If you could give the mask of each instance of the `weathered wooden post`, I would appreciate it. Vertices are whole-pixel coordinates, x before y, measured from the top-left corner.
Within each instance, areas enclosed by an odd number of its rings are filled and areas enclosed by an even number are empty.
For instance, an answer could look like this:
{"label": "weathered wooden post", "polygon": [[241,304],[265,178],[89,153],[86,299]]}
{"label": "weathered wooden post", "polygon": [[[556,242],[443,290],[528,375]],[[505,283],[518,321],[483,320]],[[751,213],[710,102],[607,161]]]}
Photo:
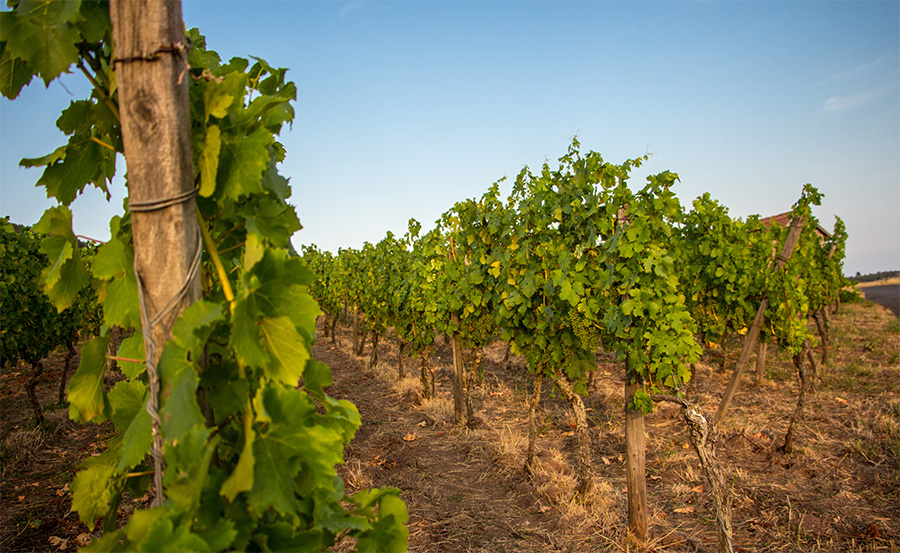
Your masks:
{"label": "weathered wooden post", "polygon": [[163,461],[158,409],[159,379],[155,367],[173,325],[183,309],[201,296],[199,273],[200,235],[194,198],[194,175],[188,91],[190,76],[186,57],[190,46],[185,37],[180,0],[111,0],[110,9],[115,55],[113,62],[117,82],[123,141],[128,174],[129,210],[131,214],[135,258],[134,263],[140,300],[150,393],[149,409],[152,421],[156,495],[153,506],[163,503],[162,479]]}

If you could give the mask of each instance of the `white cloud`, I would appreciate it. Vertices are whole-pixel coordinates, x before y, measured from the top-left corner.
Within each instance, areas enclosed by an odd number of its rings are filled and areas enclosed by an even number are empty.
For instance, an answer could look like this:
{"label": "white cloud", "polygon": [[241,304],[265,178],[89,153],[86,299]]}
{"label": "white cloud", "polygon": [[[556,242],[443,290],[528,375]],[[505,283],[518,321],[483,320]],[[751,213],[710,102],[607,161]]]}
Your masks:
{"label": "white cloud", "polygon": [[886,56],[882,56],[871,61],[862,63],[855,66],[835,73],[830,76],[831,80],[841,81],[846,80],[856,80],[866,75],[870,74],[881,66],[887,62]]}
{"label": "white cloud", "polygon": [[894,85],[888,85],[864,90],[846,94],[833,96],[827,99],[824,106],[824,111],[844,111],[858,108],[874,100],[897,87]]}

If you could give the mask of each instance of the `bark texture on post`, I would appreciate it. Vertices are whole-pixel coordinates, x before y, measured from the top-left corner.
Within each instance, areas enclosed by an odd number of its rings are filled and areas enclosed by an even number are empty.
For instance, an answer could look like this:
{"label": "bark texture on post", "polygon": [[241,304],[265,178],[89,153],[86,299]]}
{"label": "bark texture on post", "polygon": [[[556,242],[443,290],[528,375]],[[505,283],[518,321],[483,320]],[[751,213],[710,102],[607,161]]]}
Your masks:
{"label": "bark texture on post", "polygon": [[[466,373],[463,355],[459,342],[455,332],[452,332],[450,337],[453,357],[454,374],[453,385],[454,407],[454,421],[458,424],[464,425],[468,422],[468,418],[470,409],[467,404],[467,398]],[[454,326],[458,328],[460,323],[458,315],[454,314],[451,317]]]}
{"label": "bark texture on post", "polygon": [[[122,132],[126,161],[135,259],[134,263],[141,299],[142,320],[152,403],[159,392],[159,381],[154,368],[173,325],[183,309],[201,296],[199,273],[196,269],[200,253],[200,235],[194,198],[194,176],[188,91],[187,51],[180,0],[111,0],[110,8],[115,54],[114,65],[118,90]],[[156,496],[153,506],[161,505],[162,440],[157,416],[153,423]]]}
{"label": "bark texture on post", "polygon": [[525,471],[530,473],[534,473],[534,460],[538,430],[537,419],[537,408],[540,402],[542,378],[543,376],[542,367],[535,370],[532,393],[528,401],[529,413],[529,430],[528,443],[525,464]]}
{"label": "bark texture on post", "polygon": [[[736,391],[741,377],[754,347],[758,340],[759,333],[764,319],[765,310],[768,306],[768,298],[764,298],[761,303],[753,322],[745,337],[740,357],[722,399],[716,414],[716,423],[721,424],[727,410]],[[776,272],[782,269],[789,260],[798,241],[805,221],[805,217],[795,217],[792,221],[791,226],[780,255],[777,260],[774,270]]]}
{"label": "bark texture on post", "polygon": [[766,369],[766,362],[768,346],[768,342],[760,342],[758,348],[756,368],[756,383],[758,384],[764,381]]}
{"label": "bark texture on post", "polygon": [[641,388],[641,384],[630,370],[626,373],[625,396],[625,429],[626,451],[626,482],[627,486],[629,530],[633,536],[643,544],[649,539],[648,523],[649,525],[645,467],[645,447],[644,416],[642,411],[631,409],[635,393]]}

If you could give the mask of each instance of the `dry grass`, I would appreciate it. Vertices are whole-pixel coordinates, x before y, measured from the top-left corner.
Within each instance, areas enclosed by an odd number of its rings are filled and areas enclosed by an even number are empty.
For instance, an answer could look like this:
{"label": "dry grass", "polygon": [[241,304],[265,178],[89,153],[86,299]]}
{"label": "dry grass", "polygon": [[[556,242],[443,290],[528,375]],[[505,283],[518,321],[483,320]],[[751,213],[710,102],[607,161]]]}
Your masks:
{"label": "dry grass", "polygon": [[[421,401],[418,374],[397,381],[395,347],[385,341],[378,352],[384,361],[370,373],[381,383],[382,403],[396,410],[371,416],[397,422],[372,424],[359,458],[351,456],[345,471],[348,486],[391,485],[401,488],[410,511],[410,551],[450,551],[639,551],[627,531],[622,414],[623,366],[601,354],[590,394],[586,396],[594,467],[594,488],[586,497],[574,498],[576,460],[569,407],[546,383],[538,418],[537,462],[531,475],[523,471],[528,426],[525,405],[532,383],[523,359],[513,356],[504,364],[505,344],[497,342],[484,350],[485,382],[471,391],[477,417],[484,421],[473,431],[454,426],[448,349],[439,343],[434,355],[437,397]],[[796,402],[797,376],[789,354],[770,347],[766,378],[756,385],[752,361],[723,425],[717,449],[733,493],[735,544],[740,551],[900,551],[900,366],[900,334],[892,329],[896,318],[882,308],[862,303],[844,306],[834,318],[830,361],[823,367],[797,433],[797,450],[789,456],[778,450]],[[645,550],[668,552],[715,551],[714,509],[705,478],[677,407],[661,406],[645,418],[651,539]],[[737,337],[703,357],[687,393],[709,412],[714,412],[741,346]],[[411,432],[416,436],[410,443],[399,439]],[[379,455],[377,466],[364,460]]]}
{"label": "dry grass", "polygon": [[437,424],[452,424],[454,421],[454,406],[452,398],[448,396],[434,396],[436,397],[422,399],[416,409],[427,416]]}
{"label": "dry grass", "polygon": [[1,462],[0,473],[4,478],[8,471],[20,471],[27,470],[33,462],[39,458],[44,445],[45,434],[40,427],[20,430],[15,430],[9,433],[0,443],[0,464]]}
{"label": "dry grass", "polygon": [[900,276],[896,276],[876,281],[855,283],[856,288],[863,288],[868,287],[885,285],[900,284]]}

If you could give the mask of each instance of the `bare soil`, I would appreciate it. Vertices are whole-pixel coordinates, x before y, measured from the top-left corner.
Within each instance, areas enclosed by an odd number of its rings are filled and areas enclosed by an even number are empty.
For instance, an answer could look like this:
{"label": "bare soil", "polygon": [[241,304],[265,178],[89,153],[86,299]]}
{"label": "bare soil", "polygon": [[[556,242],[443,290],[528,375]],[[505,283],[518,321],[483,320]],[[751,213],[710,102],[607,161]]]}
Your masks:
{"label": "bare soil", "polygon": [[[416,360],[405,359],[407,377],[397,378],[397,342],[389,337],[379,342],[379,365],[367,371],[369,344],[360,358],[351,354],[349,329],[340,329],[336,343],[321,335],[313,355],[331,366],[335,382],[329,393],[356,402],[364,422],[347,450],[341,472],[349,492],[372,486],[399,487],[409,510],[410,552],[638,551],[627,535],[624,465],[623,367],[601,354],[587,402],[596,486],[586,499],[572,499],[575,485],[574,420],[565,400],[546,391],[540,410],[539,466],[533,475],[522,471],[527,434],[525,400],[532,381],[521,358],[504,363],[505,343],[497,342],[484,352],[484,379],[470,390],[478,420],[474,429],[458,428],[452,421],[450,348],[441,340],[433,356],[436,399],[422,399]],[[718,452],[734,494],[735,545],[738,551],[900,551],[900,327],[894,314],[868,302],[843,306],[833,318],[832,345],[828,364],[822,369],[797,436],[798,449],[790,455],[778,451],[796,402],[798,379],[789,355],[769,349],[767,377],[759,386],[747,374],[724,422]],[[0,551],[71,551],[92,538],[70,509],[68,484],[82,459],[101,450],[111,427],[69,423],[65,407],[54,405],[63,351],[45,361],[45,376],[38,390],[48,422],[34,430],[23,386],[30,368],[7,368],[0,376],[0,430],[2,469],[0,484]],[[647,552],[715,551],[714,510],[703,475],[677,409],[663,405],[646,418],[648,479],[651,538]],[[705,354],[688,395],[713,413],[730,374],[721,370],[722,360],[730,371],[740,350],[740,336]],[[143,504],[140,499],[122,504],[121,519]],[[336,547],[341,551],[353,548],[347,539]]]}

